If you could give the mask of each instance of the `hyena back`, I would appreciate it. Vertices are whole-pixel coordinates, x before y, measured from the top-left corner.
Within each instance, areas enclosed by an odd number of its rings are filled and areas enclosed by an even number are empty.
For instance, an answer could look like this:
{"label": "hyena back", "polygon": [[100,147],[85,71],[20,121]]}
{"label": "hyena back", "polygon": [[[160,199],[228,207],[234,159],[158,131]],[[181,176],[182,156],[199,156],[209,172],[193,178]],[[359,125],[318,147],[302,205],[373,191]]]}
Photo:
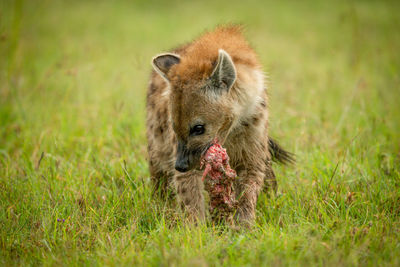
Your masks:
{"label": "hyena back", "polygon": [[218,138],[227,150],[232,168],[236,170],[238,177],[234,187],[239,197],[239,207],[236,215],[239,222],[252,222],[255,217],[255,210],[257,198],[265,183],[275,189],[276,181],[271,165],[271,152],[278,151],[281,160],[290,159],[290,155],[276,144],[273,140],[268,138],[268,116],[266,87],[262,70],[256,55],[244,38],[239,27],[231,26],[229,27],[220,27],[203,35],[196,40],[170,53],[161,54],[155,57],[152,62],[154,69],[152,74],[147,96],[147,132],[150,175],[154,183],[155,189],[165,193],[170,185],[174,188],[178,198],[190,215],[201,220],[205,218],[202,176],[199,166],[200,157],[210,146],[214,138]]}

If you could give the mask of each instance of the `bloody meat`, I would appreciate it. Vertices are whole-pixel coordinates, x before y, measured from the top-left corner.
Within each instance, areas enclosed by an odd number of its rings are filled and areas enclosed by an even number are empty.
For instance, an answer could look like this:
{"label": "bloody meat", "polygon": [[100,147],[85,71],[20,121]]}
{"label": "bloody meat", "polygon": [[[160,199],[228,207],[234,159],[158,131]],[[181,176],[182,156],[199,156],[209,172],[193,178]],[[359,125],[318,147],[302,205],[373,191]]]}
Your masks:
{"label": "bloody meat", "polygon": [[236,177],[236,172],[229,166],[229,158],[226,151],[219,143],[217,139],[215,139],[212,145],[201,158],[201,168],[205,167],[202,178],[205,183],[205,188],[208,192],[210,197],[210,211],[213,218],[218,219],[224,218],[231,222],[233,213],[237,206],[237,201],[235,195],[233,184]]}

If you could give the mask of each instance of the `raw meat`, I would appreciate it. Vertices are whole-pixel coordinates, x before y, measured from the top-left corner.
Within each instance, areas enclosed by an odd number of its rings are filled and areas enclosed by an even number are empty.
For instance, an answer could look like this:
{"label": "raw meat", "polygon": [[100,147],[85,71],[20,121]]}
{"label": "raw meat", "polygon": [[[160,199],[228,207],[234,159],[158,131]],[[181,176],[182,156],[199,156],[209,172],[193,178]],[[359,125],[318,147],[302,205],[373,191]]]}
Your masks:
{"label": "raw meat", "polygon": [[215,139],[212,145],[201,158],[201,168],[205,167],[202,178],[205,183],[205,188],[208,192],[210,197],[210,212],[214,219],[220,220],[220,219],[224,218],[228,221],[232,221],[232,216],[237,206],[237,201],[235,195],[233,184],[236,177],[236,172],[229,166],[229,158],[226,151],[219,143],[217,139]]}

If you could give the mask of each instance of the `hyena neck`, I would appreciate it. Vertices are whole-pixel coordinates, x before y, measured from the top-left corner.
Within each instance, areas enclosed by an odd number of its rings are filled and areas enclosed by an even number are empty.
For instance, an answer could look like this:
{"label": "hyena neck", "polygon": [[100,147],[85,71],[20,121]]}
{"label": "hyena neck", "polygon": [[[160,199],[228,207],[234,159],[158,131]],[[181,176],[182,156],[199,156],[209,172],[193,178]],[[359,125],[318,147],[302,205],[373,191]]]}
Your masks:
{"label": "hyena neck", "polygon": [[265,110],[264,113],[266,113],[266,97],[264,75],[260,69],[242,65],[237,65],[238,78],[235,84],[231,90],[231,94],[233,106],[233,111],[235,115],[235,118],[232,125],[231,130],[232,131],[245,125],[250,124],[253,118],[258,115],[261,109]]}

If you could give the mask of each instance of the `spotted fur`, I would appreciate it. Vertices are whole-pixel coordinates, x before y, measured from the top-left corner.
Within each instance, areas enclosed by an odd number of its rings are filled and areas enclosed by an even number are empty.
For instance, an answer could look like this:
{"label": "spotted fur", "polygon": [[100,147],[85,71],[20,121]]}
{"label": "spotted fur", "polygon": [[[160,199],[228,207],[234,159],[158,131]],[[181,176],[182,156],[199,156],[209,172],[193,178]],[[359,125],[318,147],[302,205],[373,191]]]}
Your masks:
{"label": "spotted fur", "polygon": [[[264,77],[260,64],[255,53],[243,36],[240,27],[230,26],[228,27],[219,27],[213,31],[206,33],[194,41],[171,52],[156,56],[152,62],[154,70],[151,76],[147,97],[147,133],[150,174],[156,190],[165,194],[169,185],[173,188],[179,200],[193,218],[204,219],[205,217],[202,177],[199,167],[200,155],[205,152],[216,136],[227,150],[232,168],[239,174],[235,186],[239,200],[239,207],[236,217],[240,223],[251,223],[254,219],[257,198],[265,183],[275,189],[276,181],[271,165],[271,144],[277,144],[268,139],[268,102]],[[204,133],[193,135],[193,127],[201,125],[204,129]]]}

